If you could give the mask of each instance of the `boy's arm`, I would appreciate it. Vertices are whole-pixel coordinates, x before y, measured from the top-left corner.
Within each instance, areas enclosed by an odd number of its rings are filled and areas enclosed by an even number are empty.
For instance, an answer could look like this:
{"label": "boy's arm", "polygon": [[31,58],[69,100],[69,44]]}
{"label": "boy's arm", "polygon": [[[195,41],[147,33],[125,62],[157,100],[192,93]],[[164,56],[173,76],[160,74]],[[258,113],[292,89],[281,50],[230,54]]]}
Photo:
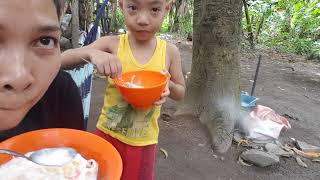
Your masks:
{"label": "boy's arm", "polygon": [[168,45],[170,64],[168,69],[171,76],[171,78],[169,84],[170,93],[169,97],[175,100],[180,100],[184,97],[185,93],[185,82],[182,71],[181,58],[179,50],[176,46],[172,44],[168,44]]}
{"label": "boy's arm", "polygon": [[118,36],[106,36],[97,40],[90,45],[74,49],[69,49],[62,53],[62,69],[71,69],[85,63],[85,61],[81,59],[83,58],[87,60],[94,64],[97,68],[99,73],[105,75],[111,75],[113,78],[121,73],[121,65],[116,56],[116,53],[118,45]]}

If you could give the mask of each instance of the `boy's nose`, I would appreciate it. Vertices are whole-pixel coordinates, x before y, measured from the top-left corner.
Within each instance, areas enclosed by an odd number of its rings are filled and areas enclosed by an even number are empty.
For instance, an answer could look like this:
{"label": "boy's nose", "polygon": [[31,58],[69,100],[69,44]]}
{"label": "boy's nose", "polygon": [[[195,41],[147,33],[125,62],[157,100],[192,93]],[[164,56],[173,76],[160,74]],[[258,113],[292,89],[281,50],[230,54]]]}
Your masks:
{"label": "boy's nose", "polygon": [[147,13],[140,13],[137,19],[137,21],[138,25],[142,26],[146,26],[149,25],[149,21]]}
{"label": "boy's nose", "polygon": [[12,91],[13,92],[22,92],[27,89],[33,84],[34,80],[34,78],[31,72],[31,68],[28,68],[25,64],[24,58],[25,57],[17,56],[16,57],[4,62],[1,62],[0,69],[1,70],[0,75],[0,92]]}

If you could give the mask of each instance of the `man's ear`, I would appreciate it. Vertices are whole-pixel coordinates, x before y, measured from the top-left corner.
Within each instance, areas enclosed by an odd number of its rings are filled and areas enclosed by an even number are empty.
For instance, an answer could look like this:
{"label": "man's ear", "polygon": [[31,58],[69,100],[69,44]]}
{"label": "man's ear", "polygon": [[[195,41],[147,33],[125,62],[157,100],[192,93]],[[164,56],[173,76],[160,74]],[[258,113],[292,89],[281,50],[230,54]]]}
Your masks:
{"label": "man's ear", "polygon": [[123,0],[119,0],[119,6],[122,11],[123,9]]}

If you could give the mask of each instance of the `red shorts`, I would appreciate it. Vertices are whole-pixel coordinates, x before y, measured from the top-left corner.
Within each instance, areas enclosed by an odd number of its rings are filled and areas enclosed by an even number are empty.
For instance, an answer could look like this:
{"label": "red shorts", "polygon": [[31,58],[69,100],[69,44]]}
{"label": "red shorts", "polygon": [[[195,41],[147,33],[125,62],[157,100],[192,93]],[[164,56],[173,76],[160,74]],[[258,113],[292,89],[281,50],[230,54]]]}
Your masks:
{"label": "red shorts", "polygon": [[117,149],[121,156],[123,163],[123,170],[121,180],[153,180],[154,178],[154,171],[155,159],[156,145],[140,146],[131,146],[120,141],[112,137],[97,129],[96,132],[97,135],[103,138],[109,142]]}

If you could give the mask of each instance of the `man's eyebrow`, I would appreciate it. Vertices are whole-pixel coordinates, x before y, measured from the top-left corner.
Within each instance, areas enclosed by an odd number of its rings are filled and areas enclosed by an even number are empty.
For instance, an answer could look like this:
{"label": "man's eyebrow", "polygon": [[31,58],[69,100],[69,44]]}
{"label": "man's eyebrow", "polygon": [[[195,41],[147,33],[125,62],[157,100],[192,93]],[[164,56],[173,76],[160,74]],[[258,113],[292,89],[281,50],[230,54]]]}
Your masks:
{"label": "man's eyebrow", "polygon": [[60,27],[57,25],[42,25],[33,29],[35,30],[33,31],[38,32],[44,33],[47,32],[55,32],[60,31]]}

